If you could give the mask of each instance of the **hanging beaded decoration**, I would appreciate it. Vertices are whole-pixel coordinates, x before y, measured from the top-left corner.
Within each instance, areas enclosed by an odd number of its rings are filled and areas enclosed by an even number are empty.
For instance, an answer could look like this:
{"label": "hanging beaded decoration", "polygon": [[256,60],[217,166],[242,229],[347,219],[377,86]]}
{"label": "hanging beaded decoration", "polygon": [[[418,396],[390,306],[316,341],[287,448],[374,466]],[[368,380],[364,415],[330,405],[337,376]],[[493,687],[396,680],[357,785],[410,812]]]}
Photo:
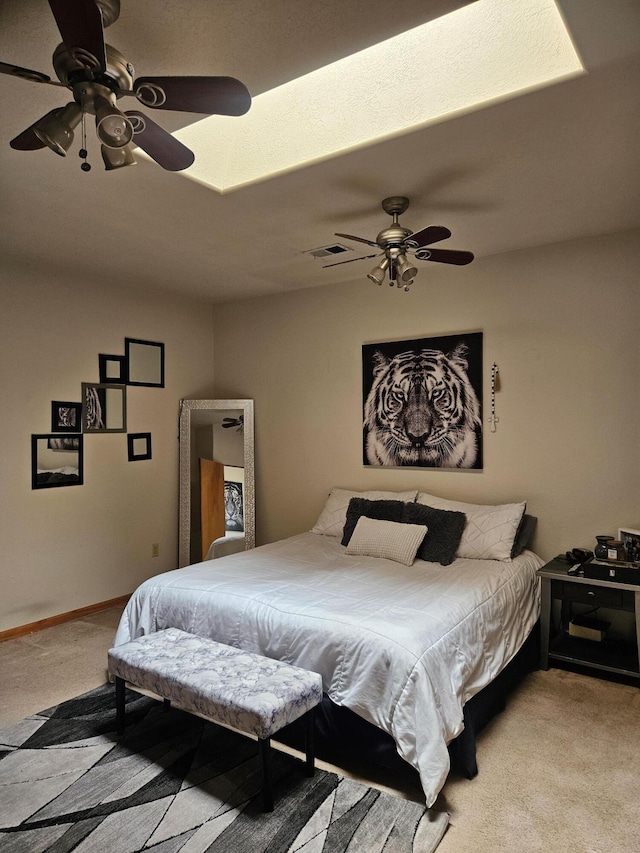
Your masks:
{"label": "hanging beaded decoration", "polygon": [[495,433],[497,430],[497,424],[499,420],[495,413],[495,392],[500,390],[499,375],[499,370],[497,365],[494,361],[491,371],[491,413],[489,420],[491,432]]}

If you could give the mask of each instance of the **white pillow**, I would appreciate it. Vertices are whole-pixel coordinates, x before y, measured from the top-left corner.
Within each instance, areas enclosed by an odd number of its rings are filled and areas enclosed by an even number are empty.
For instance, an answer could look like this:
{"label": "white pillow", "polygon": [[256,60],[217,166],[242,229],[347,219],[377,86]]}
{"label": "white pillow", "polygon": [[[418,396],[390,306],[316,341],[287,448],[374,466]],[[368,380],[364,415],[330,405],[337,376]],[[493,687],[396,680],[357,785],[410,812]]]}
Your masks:
{"label": "white pillow", "polygon": [[322,512],[311,532],[318,534],[342,538],[348,505],[352,497],[358,497],[370,500],[396,500],[404,502],[412,502],[416,500],[417,490],[413,490],[401,492],[385,491],[371,491],[359,492],[337,488],[333,488],[330,493]]}
{"label": "white pillow", "polygon": [[408,566],[413,564],[417,551],[423,540],[428,529],[426,525],[409,524],[369,518],[365,516],[360,516],[345,552],[350,555],[362,555],[393,560]]}
{"label": "white pillow", "polygon": [[455,556],[476,559],[491,559],[505,561],[510,561],[514,540],[521,520],[526,508],[526,502],[501,505],[480,505],[449,500],[424,493],[418,493],[417,503],[425,504],[438,509],[458,511],[465,513],[467,521]]}

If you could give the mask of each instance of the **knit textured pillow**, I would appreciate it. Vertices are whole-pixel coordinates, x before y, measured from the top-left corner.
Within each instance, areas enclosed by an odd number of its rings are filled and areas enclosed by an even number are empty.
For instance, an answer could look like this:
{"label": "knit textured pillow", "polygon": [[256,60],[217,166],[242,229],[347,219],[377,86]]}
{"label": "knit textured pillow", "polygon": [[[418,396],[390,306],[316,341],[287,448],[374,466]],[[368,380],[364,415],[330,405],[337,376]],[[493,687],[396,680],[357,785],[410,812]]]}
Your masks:
{"label": "knit textured pillow", "polygon": [[352,536],[346,548],[346,553],[351,555],[368,556],[392,560],[410,566],[414,561],[419,546],[427,531],[426,526],[409,524],[373,519],[361,516],[358,521]]}

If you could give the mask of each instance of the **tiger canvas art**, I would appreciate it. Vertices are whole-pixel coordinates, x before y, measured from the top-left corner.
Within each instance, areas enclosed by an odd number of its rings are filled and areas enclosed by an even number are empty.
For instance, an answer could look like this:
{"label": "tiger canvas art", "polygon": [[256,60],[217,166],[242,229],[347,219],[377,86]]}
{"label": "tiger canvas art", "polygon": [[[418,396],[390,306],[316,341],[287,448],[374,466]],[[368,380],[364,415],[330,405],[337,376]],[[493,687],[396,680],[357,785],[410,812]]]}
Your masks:
{"label": "tiger canvas art", "polygon": [[406,466],[475,469],[482,468],[482,333],[473,333],[463,336],[451,336],[363,346],[363,409],[364,465],[396,467]]}

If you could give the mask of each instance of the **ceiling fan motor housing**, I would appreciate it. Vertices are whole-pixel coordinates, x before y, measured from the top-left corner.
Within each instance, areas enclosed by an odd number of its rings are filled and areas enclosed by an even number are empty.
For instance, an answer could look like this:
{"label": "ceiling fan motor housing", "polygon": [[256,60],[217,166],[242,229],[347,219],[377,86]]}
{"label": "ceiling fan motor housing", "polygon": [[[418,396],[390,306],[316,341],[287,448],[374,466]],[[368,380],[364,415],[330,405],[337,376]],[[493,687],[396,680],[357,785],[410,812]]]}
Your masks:
{"label": "ceiling fan motor housing", "polygon": [[107,87],[119,98],[123,92],[130,92],[133,85],[134,75],[134,68],[118,50],[109,45],[105,45],[106,49],[107,66],[105,72],[95,65],[93,57],[80,51],[70,52],[62,42],[53,53],[53,65],[58,78],[63,84],[74,88],[79,83],[98,83]]}
{"label": "ceiling fan motor housing", "polygon": [[382,231],[377,235],[376,241],[381,248],[385,249],[394,246],[400,247],[408,236],[412,234],[411,230],[403,228],[399,224],[395,223]]}

